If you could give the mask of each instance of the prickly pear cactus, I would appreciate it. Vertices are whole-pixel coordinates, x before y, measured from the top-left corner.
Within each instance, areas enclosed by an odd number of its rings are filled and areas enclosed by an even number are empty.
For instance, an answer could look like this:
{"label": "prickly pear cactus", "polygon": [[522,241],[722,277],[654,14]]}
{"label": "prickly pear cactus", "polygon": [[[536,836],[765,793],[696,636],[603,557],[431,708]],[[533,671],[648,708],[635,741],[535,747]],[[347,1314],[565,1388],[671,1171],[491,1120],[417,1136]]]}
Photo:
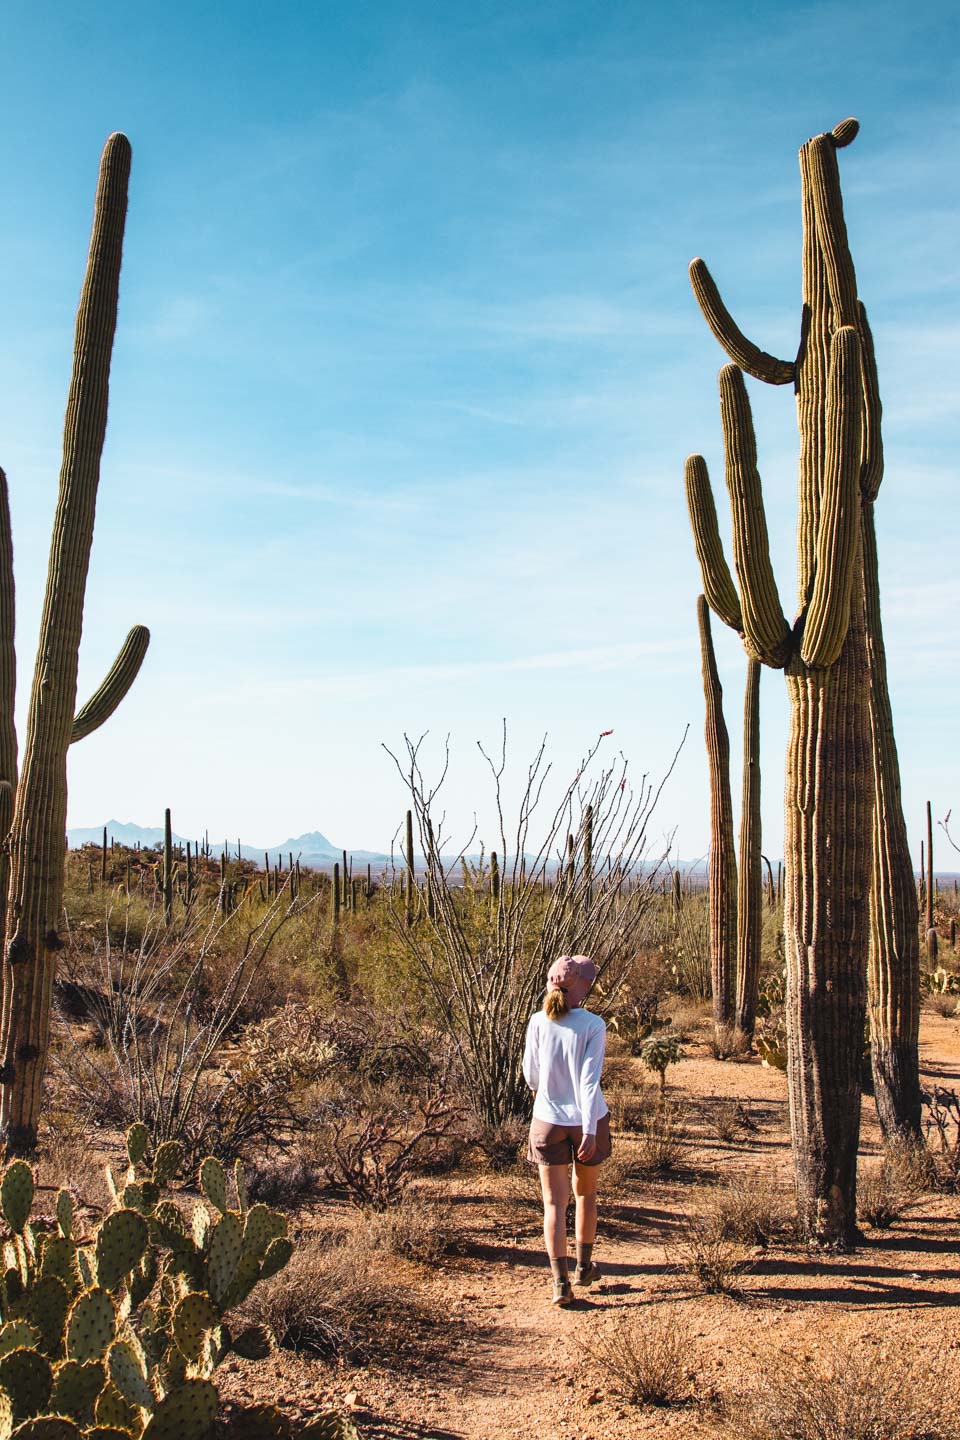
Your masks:
{"label": "prickly pear cactus", "polygon": [[[178,1205],[161,1194],[183,1164],[182,1148],[174,1141],[160,1146],[148,1165],[149,1135],[145,1126],[135,1124],[127,1134],[127,1169],[121,1181],[107,1171],[115,1206],[90,1234],[79,1234],[68,1190],[56,1195],[56,1223],[30,1224],[35,1182],[29,1165],[15,1160],[0,1177],[0,1211],[7,1226],[0,1277],[0,1440],[208,1440],[220,1405],[213,1374],[229,1351],[252,1362],[269,1356],[276,1342],[267,1326],[249,1326],[232,1335],[227,1316],[261,1280],[282,1270],[292,1251],[283,1216],[263,1205],[249,1206],[240,1165],[232,1176],[237,1208],[231,1208],[228,1176],[218,1161],[207,1158],[199,1169],[200,1200],[189,1225]],[[249,1436],[354,1437],[352,1422],[332,1413],[318,1416],[298,1432],[274,1407],[257,1407],[250,1415]]]}

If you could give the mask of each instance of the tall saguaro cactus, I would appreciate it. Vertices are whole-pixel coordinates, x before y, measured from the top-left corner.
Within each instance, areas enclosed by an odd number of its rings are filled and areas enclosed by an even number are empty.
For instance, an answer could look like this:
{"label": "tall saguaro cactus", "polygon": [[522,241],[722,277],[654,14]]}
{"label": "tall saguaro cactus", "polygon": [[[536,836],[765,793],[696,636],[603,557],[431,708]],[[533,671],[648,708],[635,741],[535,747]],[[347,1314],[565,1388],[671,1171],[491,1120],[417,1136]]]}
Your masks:
{"label": "tall saguaro cactus", "polygon": [[761,666],[757,660],[749,659],[747,669],[744,709],[742,799],[738,867],[737,942],[737,981],[735,1003],[735,1022],[738,1033],[752,1038],[755,1028],[762,931],[761,803],[761,786],[759,744],[759,693]]}
{"label": "tall saguaro cactus", "polygon": [[708,605],[702,594],[697,601],[697,617],[700,636],[702,671],[705,701],[705,737],[709,769],[711,823],[708,888],[713,1016],[716,1031],[729,1026],[733,1018],[734,978],[737,944],[737,871],[733,837],[733,825],[729,770],[729,739],[722,708],[722,691],[713,646]]}
{"label": "tall saguaro cactus", "polygon": [[[721,414],[739,596],[723,557],[705,463],[696,455],[687,462],[688,497],[705,592],[717,614],[741,633],[749,656],[785,672],[791,707],[785,814],[788,1079],[796,1186],[801,1223],[809,1236],[825,1243],[847,1244],[856,1234],[856,1166],[860,1113],[860,1066],[865,1018],[874,787],[861,525],[864,498],[873,499],[879,439],[879,406],[843,212],[836,151],[856,138],[858,122],[850,119],[802,146],[803,304],[800,344],[795,363],[777,360],[746,339],[731,318],[703,261],[690,265],[694,289],[708,324],[732,360],[720,373]],[[801,443],[798,529],[799,613],[792,627],[784,617],[770,560],[755,441],[743,370],[768,383],[795,385]]]}
{"label": "tall saguaro cactus", "polygon": [[[9,842],[10,864],[0,1043],[0,1132],[8,1152],[30,1150],[35,1143],[41,1084],[49,1037],[51,998],[60,941],[57,931],[62,903],[67,792],[66,760],[70,742],[90,733],[109,716],[132,685],[149,641],[143,626],[132,631],[103,685],[80,711],[76,711],[78,654],[102,450],[107,417],[110,361],[114,337],[131,152],[127,137],[116,133],[108,139],[102,155],[87,267],[76,321],[74,359],[67,405],[60,483],[31,698],[22,775],[17,786]],[[12,736],[13,584],[9,542],[4,533],[5,493],[0,510],[0,755],[4,781],[15,782],[16,744]]]}

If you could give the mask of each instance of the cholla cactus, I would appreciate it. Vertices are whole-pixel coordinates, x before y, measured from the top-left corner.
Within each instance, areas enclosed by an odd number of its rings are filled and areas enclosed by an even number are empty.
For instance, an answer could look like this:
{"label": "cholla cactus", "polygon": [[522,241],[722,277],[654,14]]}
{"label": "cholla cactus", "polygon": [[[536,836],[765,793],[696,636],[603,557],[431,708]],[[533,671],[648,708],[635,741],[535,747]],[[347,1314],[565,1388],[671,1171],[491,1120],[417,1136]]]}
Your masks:
{"label": "cholla cactus", "polygon": [[[13,1161],[0,1180],[0,1210],[10,1232],[3,1245],[4,1272],[0,1280],[0,1435],[66,1440],[110,1436],[112,1440],[204,1440],[211,1434],[220,1401],[212,1376],[228,1351],[255,1361],[271,1353],[275,1339],[265,1326],[247,1326],[234,1335],[226,1319],[260,1281],[280,1272],[293,1252],[283,1216],[265,1206],[248,1204],[241,1165],[236,1165],[231,1184],[220,1161],[209,1157],[200,1166],[201,1199],[188,1225],[179,1206],[161,1194],[181,1166],[182,1148],[175,1140],[159,1146],[147,1167],[148,1130],[138,1123],[127,1134],[128,1168],[120,1181],[107,1171],[115,1206],[89,1236],[77,1234],[70,1192],[61,1189],[56,1199],[56,1226],[29,1224],[35,1186],[31,1169],[23,1160]],[[252,1434],[349,1438],[356,1433],[349,1421],[327,1413],[297,1432],[274,1407],[257,1407]]]}
{"label": "cholla cactus", "polygon": [[665,1096],[666,1071],[670,1064],[676,1063],[684,1057],[684,1052],[678,1038],[674,1036],[659,1035],[651,1038],[645,1042],[640,1051],[640,1060],[648,1068],[658,1074],[661,1101]]}

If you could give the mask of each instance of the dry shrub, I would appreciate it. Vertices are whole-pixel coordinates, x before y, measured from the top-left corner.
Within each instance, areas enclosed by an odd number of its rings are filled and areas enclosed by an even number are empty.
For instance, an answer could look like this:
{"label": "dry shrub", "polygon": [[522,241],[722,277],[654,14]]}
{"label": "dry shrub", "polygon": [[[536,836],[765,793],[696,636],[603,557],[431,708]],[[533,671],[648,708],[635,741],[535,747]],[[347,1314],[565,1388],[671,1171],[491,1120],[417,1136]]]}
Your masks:
{"label": "dry shrub", "polygon": [[717,1136],[724,1143],[734,1143],[742,1130],[756,1131],[758,1127],[750,1114],[749,1107],[740,1099],[725,1099],[716,1104],[710,1112],[709,1121]]}
{"label": "dry shrub", "polygon": [[651,1107],[651,1092],[645,1088],[634,1085],[619,1085],[605,1092],[610,1113],[611,1125],[614,1133],[636,1133],[642,1129],[645,1115]]}
{"label": "dry shrub", "polygon": [[361,1209],[384,1210],[399,1202],[414,1177],[423,1174],[436,1150],[455,1137],[463,1121],[463,1112],[441,1089],[410,1100],[386,1088],[368,1084],[355,1093],[343,1092],[338,1113],[331,1114],[318,1136],[324,1172],[329,1183],[345,1190],[352,1203]]}
{"label": "dry shrub", "polygon": [[674,1307],[665,1307],[652,1314],[622,1314],[586,1343],[588,1352],[604,1373],[612,1389],[631,1403],[655,1407],[681,1406],[693,1399],[689,1358],[692,1344],[691,1331]]}
{"label": "dry shrub", "polygon": [[641,1118],[641,1125],[637,1137],[636,1164],[639,1172],[651,1174],[664,1174],[676,1168],[684,1153],[687,1130],[687,1107],[672,1101],[663,1101],[645,1111]]}
{"label": "dry shrub", "polygon": [[510,1118],[496,1125],[490,1124],[484,1125],[476,1137],[476,1145],[488,1163],[490,1169],[497,1173],[508,1172],[520,1164],[526,1151],[528,1132],[528,1123],[516,1118]]}
{"label": "dry shrub", "polygon": [[319,1177],[316,1167],[299,1151],[277,1155],[255,1156],[246,1162],[244,1169],[250,1203],[261,1203],[282,1209],[297,1210],[304,1200],[315,1194],[319,1185]]}
{"label": "dry shrub", "polygon": [[957,1440],[960,1435],[960,1412],[955,1391],[942,1380],[952,1370],[949,1360],[928,1357],[920,1367],[901,1354],[880,1349],[867,1355],[858,1344],[839,1342],[831,1347],[832,1361],[822,1365],[803,1364],[786,1355],[771,1357],[753,1392],[736,1404],[735,1431],[740,1440]]}
{"label": "dry shrub", "polygon": [[880,1165],[860,1172],[857,1181],[857,1214],[860,1221],[878,1229],[886,1229],[918,1200],[925,1186],[920,1160],[914,1146],[892,1148],[884,1157]]}
{"label": "dry shrub", "polygon": [[686,1274],[703,1293],[737,1296],[742,1292],[738,1281],[749,1267],[742,1244],[730,1238],[716,1215],[709,1213],[688,1220],[667,1252],[668,1258],[680,1272]]}
{"label": "dry shrub", "polygon": [[388,1261],[372,1255],[368,1247],[351,1237],[330,1247],[309,1239],[300,1243],[287,1267],[272,1279],[257,1286],[244,1307],[246,1315],[255,1323],[270,1325],[282,1347],[323,1358],[342,1357],[356,1362],[375,1356],[383,1363],[406,1348],[409,1332],[422,1317],[421,1308],[405,1286],[391,1275]]}
{"label": "dry shrub", "polygon": [[960,1014],[960,1000],[956,994],[933,992],[926,997],[928,1007],[935,1013],[944,1018],[951,1018]]}
{"label": "dry shrub", "polygon": [[759,1170],[750,1170],[737,1176],[715,1190],[710,1198],[706,1214],[709,1221],[723,1239],[747,1246],[767,1246],[773,1240],[790,1232],[793,1219],[793,1204],[789,1192],[769,1180]]}
{"label": "dry shrub", "polygon": [[458,1249],[458,1234],[453,1206],[447,1202],[408,1194],[400,1204],[387,1211],[366,1213],[362,1216],[353,1233],[354,1242],[359,1249],[375,1253],[382,1253],[424,1264],[433,1264]]}
{"label": "dry shrub", "polygon": [[714,1026],[710,1044],[711,1052],[714,1058],[721,1061],[743,1059],[749,1056],[751,1045],[750,1037],[741,1029],[732,1023]]}

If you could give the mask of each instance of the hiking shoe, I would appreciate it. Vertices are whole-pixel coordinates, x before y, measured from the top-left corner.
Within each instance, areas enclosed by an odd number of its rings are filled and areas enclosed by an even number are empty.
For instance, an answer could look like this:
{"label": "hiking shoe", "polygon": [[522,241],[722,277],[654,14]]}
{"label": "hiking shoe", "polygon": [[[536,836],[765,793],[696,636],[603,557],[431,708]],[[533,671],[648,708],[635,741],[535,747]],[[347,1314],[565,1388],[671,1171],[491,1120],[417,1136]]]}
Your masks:
{"label": "hiking shoe", "polygon": [[575,1271],[573,1283],[579,1286],[587,1286],[600,1277],[601,1272],[598,1266],[592,1262],[585,1267],[577,1266]]}
{"label": "hiking shoe", "polygon": [[565,1306],[570,1305],[573,1299],[573,1291],[569,1279],[565,1280],[554,1280],[553,1287],[552,1303],[556,1306]]}

